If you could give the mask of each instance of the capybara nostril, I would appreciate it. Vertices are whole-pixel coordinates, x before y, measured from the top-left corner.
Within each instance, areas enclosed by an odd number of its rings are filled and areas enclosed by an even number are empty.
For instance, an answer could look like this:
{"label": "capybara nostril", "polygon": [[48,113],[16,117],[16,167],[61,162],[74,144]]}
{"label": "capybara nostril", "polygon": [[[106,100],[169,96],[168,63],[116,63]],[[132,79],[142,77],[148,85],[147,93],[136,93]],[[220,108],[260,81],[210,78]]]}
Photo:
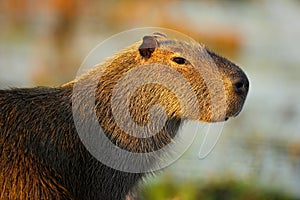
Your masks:
{"label": "capybara nostril", "polygon": [[236,79],[238,80],[233,81],[233,87],[235,91],[238,95],[246,95],[248,92],[249,86],[249,82],[247,78],[246,77],[242,77],[240,78]]}

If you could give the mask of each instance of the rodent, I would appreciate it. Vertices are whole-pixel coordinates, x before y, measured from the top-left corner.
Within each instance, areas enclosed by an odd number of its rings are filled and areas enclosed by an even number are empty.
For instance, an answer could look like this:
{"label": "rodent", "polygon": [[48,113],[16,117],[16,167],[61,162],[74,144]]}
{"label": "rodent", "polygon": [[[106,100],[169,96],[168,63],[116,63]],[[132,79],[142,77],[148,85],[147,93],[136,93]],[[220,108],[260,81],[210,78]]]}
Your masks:
{"label": "rodent", "polygon": [[[161,148],[170,142],[184,120],[196,120],[208,122],[223,121],[238,114],[241,110],[245,101],[249,88],[248,78],[240,68],[228,60],[216,54],[202,46],[171,39],[160,33],[155,33],[144,37],[141,41],[116,54],[111,59],[107,68],[96,67],[73,81],[55,88],[41,87],[0,90],[0,199],[125,199],[130,190],[144,177],[146,173],[133,173],[116,170],[101,163],[90,154],[80,140],[74,122],[72,111],[77,109],[82,115],[80,120],[85,121],[89,120],[85,112],[95,112],[99,122],[105,134],[111,141],[115,145],[130,152],[139,153],[151,152]],[[152,63],[158,63],[178,72],[189,82],[199,103],[200,114],[183,114],[180,109],[180,104],[176,96],[173,92],[159,84],[147,84],[138,88],[130,98],[129,111],[132,118],[138,125],[146,125],[149,121],[149,113],[152,106],[158,103],[165,109],[167,119],[163,128],[156,135],[146,138],[140,138],[124,133],[115,121],[112,112],[111,100],[114,87],[125,73],[142,65],[148,65]],[[223,80],[226,99],[226,112],[224,116],[213,112],[209,102],[210,96],[207,87],[201,74],[193,69],[195,63],[189,59],[194,59],[199,67],[208,63],[199,53],[203,52],[210,56],[217,67]],[[96,82],[95,101],[94,108],[88,110],[85,106],[85,97],[86,93],[84,89],[77,94],[81,102],[77,105],[72,105],[73,86],[79,82],[88,87]],[[181,84],[176,85],[177,80],[173,80],[177,89],[181,90]],[[101,80],[97,75],[101,70]],[[153,73],[160,77],[159,71]],[[163,79],[168,79],[168,75],[164,75]],[[214,73],[207,71],[213,77]],[[217,91],[220,89],[212,87]],[[198,55],[197,60],[194,55]]]}

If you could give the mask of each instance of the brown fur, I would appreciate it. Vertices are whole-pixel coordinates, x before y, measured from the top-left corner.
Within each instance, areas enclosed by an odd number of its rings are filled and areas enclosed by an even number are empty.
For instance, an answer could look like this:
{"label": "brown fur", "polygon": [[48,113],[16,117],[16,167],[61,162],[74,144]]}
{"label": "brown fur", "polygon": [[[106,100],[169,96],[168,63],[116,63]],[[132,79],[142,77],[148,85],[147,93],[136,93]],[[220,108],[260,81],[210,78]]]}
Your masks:
{"label": "brown fur", "polygon": [[[73,120],[72,109],[79,114],[82,125],[89,120],[88,116],[96,111],[97,118],[104,132],[113,143],[123,149],[133,152],[152,152],[163,147],[172,141],[183,121],[187,119],[209,122],[222,121],[239,113],[247,95],[249,84],[246,76],[241,69],[226,59],[213,53],[202,46],[187,43],[170,39],[161,34],[147,36],[140,42],[122,51],[77,79],[58,88],[41,88],[2,90],[0,92],[0,199],[124,199],[129,190],[145,175],[141,173],[133,173],[118,171],[99,162],[88,152],[80,140]],[[191,86],[194,93],[199,103],[188,108],[187,113],[183,113],[177,94],[169,88],[157,83],[152,83],[141,86],[130,97],[129,109],[132,120],[142,126],[146,125],[151,121],[149,113],[158,104],[164,108],[167,118],[163,129],[153,136],[145,138],[136,137],[128,134],[119,127],[113,117],[111,100],[115,87],[124,75],[131,70],[144,65],[150,65],[154,63],[158,63],[168,67],[164,70],[174,70],[183,76]],[[226,115],[217,112],[213,112],[210,104],[211,94],[201,73],[195,69],[195,63],[211,78],[221,79],[224,84],[224,93],[226,97]],[[181,90],[180,78],[169,77],[156,68],[151,69],[149,75],[154,78],[166,79],[171,78],[177,89]],[[96,97],[94,107],[88,107],[88,98],[96,82]],[[216,64],[221,76],[217,76],[209,67],[212,62]],[[77,84],[84,86],[74,94],[73,87]],[[212,87],[217,93],[222,90],[212,83]],[[139,80],[139,76],[131,78],[130,82],[134,83]],[[202,52],[211,56],[212,60],[208,61]],[[81,101],[77,103],[72,102],[75,95]],[[200,113],[193,112],[195,107],[199,107]],[[187,104],[192,97],[186,94]],[[118,91],[115,98],[124,98],[124,96],[118,96]],[[128,93],[119,91],[123,95]]]}

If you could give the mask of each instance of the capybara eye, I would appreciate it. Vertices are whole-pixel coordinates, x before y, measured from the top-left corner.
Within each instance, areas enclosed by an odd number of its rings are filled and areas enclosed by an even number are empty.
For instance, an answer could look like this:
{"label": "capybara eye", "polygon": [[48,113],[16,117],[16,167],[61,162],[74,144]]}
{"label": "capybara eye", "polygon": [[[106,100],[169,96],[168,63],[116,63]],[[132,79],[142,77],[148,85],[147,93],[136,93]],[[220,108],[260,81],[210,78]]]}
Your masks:
{"label": "capybara eye", "polygon": [[187,63],[186,59],[185,59],[181,57],[174,57],[172,60],[178,64],[186,64]]}

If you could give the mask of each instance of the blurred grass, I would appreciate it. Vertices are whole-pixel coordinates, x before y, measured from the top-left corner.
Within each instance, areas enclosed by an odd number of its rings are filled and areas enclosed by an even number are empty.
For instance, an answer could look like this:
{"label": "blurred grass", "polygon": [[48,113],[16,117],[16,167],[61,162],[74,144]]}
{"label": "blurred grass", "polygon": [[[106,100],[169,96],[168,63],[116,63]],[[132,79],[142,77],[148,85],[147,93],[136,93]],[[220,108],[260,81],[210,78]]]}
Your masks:
{"label": "blurred grass", "polygon": [[274,189],[269,189],[263,188],[256,186],[255,182],[247,181],[248,182],[233,180],[229,178],[223,181],[217,180],[219,181],[214,180],[204,184],[200,180],[177,181],[170,177],[166,177],[159,181],[149,183],[141,187],[141,190],[139,191],[141,199],[150,200],[217,200],[262,200],[287,200],[294,199],[293,197],[281,191]]}

